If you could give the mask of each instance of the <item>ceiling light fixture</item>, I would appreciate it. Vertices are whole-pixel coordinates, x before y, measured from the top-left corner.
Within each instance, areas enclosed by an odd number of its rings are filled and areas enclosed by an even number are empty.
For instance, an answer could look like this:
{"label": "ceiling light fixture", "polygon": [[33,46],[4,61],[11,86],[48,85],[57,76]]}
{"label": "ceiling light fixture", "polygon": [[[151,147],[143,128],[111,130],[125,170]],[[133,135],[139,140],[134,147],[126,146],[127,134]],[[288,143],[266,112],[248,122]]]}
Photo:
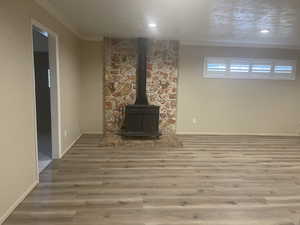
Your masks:
{"label": "ceiling light fixture", "polygon": [[260,31],[260,33],[265,34],[271,33],[270,32],[270,30],[266,29],[264,29]]}
{"label": "ceiling light fixture", "polygon": [[153,23],[149,23],[148,26],[150,28],[156,28],[157,26],[157,24]]}

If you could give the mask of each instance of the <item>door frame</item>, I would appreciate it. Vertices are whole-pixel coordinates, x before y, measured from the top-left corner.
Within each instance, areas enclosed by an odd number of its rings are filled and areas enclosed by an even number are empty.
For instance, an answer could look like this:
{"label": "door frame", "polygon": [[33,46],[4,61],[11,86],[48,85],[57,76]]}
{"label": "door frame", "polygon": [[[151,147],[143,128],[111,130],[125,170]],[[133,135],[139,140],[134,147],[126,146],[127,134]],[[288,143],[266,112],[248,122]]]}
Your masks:
{"label": "door frame", "polygon": [[60,85],[59,62],[59,46],[58,35],[50,29],[34,19],[31,19],[31,24],[30,28],[31,36],[33,63],[32,65],[33,71],[32,81],[33,83],[33,91],[34,113],[34,129],[35,143],[36,153],[35,157],[37,169],[37,178],[39,178],[38,155],[38,146],[37,125],[36,102],[35,79],[34,59],[33,36],[33,27],[36,27],[48,33],[49,53],[49,64],[51,76],[50,84],[51,84],[50,94],[51,114],[51,126],[52,158],[57,159],[61,158],[62,154],[61,147],[62,146],[61,141],[61,98]]}

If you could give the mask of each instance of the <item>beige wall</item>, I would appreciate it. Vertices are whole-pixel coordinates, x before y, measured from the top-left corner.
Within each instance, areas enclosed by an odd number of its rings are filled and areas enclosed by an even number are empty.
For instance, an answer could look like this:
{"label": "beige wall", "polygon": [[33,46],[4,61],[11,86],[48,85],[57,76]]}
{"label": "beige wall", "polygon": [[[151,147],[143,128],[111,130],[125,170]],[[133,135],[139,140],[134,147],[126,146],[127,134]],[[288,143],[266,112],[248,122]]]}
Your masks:
{"label": "beige wall", "polygon": [[80,121],[80,125],[82,133],[103,133],[103,42],[87,41],[81,41],[81,108],[80,112],[81,114]]}
{"label": "beige wall", "polygon": [[1,138],[0,147],[1,151],[0,164],[0,224],[3,217],[7,212],[9,208],[33,185],[37,178],[35,155],[34,116],[33,62],[31,36],[31,18],[33,18],[57,33],[59,35],[60,79],[61,87],[62,135],[64,130],[68,131],[67,137],[62,137],[62,147],[64,151],[80,134],[79,116],[80,82],[80,41],[62,25],[50,16],[44,10],[39,7],[31,0],[22,1],[10,0],[2,0],[0,3],[0,50],[0,99],[1,105],[0,116],[1,120],[0,133]]}
{"label": "beige wall", "polygon": [[[274,49],[240,48],[188,46],[182,45],[180,49],[180,54],[179,67],[180,71],[178,87],[178,114],[177,133],[229,134],[260,134],[283,135],[298,135],[300,131],[300,105],[297,103],[300,96],[300,80],[297,76],[297,81],[251,80],[215,79],[206,79],[202,77],[203,56],[244,57],[283,58],[290,59],[299,58],[300,54],[299,51]],[[103,126],[103,109],[102,105],[103,81],[103,42],[95,42],[81,41],[81,109],[80,126],[83,133],[101,133]],[[198,123],[193,123],[194,117]]]}
{"label": "beige wall", "polygon": [[[298,73],[296,81],[256,80],[211,79],[206,79],[202,77],[203,56],[253,57],[263,57],[268,58],[272,57],[285,58],[299,58],[299,52],[291,50],[240,48],[211,47],[181,46],[180,55],[180,68],[178,106],[178,118],[177,133],[184,133],[225,134],[271,134],[294,135],[299,134],[300,130],[300,73]],[[195,125],[193,122],[193,117],[198,121]]]}

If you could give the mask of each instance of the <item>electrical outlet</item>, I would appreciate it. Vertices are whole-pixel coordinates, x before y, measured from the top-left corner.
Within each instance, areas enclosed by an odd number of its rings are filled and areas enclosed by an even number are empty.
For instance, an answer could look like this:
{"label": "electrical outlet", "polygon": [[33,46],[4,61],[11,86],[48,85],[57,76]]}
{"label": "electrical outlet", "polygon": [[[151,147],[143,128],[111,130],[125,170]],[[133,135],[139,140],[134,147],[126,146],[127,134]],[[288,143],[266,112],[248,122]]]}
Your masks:
{"label": "electrical outlet", "polygon": [[64,130],[64,136],[67,137],[68,135],[68,131],[66,130]]}
{"label": "electrical outlet", "polygon": [[296,133],[300,135],[300,122],[297,126],[296,131]]}
{"label": "electrical outlet", "polygon": [[193,118],[192,122],[194,123],[192,124],[196,124],[197,122],[197,118]]}

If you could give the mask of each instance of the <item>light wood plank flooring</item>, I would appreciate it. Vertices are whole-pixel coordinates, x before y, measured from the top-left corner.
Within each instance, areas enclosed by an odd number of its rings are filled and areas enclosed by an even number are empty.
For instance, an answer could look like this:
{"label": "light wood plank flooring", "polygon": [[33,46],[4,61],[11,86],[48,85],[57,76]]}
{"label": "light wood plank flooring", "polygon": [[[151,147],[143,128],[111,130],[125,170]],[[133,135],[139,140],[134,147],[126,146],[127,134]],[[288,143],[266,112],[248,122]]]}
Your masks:
{"label": "light wood plank flooring", "polygon": [[300,225],[300,139],[292,137],[218,136],[181,136],[184,143],[184,148],[140,148],[136,149],[97,147],[99,137],[94,135],[84,135],[71,149],[62,160],[53,162],[41,175],[41,183],[14,212],[4,224],[9,225],[139,225]]}

